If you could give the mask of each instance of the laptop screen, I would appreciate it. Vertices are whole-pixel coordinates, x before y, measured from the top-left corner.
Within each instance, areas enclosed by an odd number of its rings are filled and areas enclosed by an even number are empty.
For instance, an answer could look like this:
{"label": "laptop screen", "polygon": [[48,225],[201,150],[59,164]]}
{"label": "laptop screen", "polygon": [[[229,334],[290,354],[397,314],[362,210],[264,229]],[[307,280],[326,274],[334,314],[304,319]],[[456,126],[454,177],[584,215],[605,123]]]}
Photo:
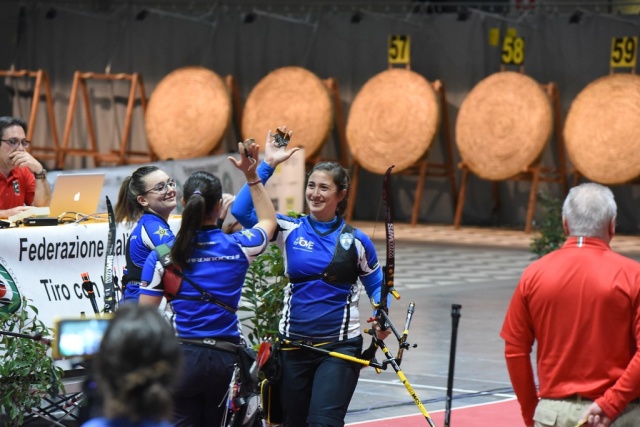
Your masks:
{"label": "laptop screen", "polygon": [[76,173],[72,174],[61,174],[57,176],[53,190],[49,211],[49,217],[56,217],[66,212],[88,215],[96,213],[105,177],[105,173]]}

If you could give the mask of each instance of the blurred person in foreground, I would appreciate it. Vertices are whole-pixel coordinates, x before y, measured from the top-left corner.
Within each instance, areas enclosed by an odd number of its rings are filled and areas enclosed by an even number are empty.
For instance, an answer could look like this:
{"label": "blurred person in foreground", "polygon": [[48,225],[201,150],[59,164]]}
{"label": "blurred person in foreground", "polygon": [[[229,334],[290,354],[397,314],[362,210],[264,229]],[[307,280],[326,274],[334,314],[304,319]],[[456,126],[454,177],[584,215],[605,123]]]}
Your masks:
{"label": "blurred person in foreground", "polygon": [[[628,427],[640,425],[640,352],[637,347],[640,340],[640,264],[612,251],[609,245],[614,235],[617,209],[611,189],[598,184],[586,183],[571,189],[562,207],[562,224],[568,238],[562,247],[538,260],[526,268],[512,297],[500,335],[505,341],[505,357],[511,381],[521,407],[525,426],[563,426]],[[537,340],[537,372],[540,387],[537,392],[530,355]]]}
{"label": "blurred person in foreground", "polygon": [[104,416],[84,422],[83,427],[171,427],[169,421],[172,409],[171,389],[181,365],[181,354],[179,345],[171,325],[161,316],[156,308],[131,304],[119,308],[111,320],[93,364],[94,375],[103,397],[102,410]]}

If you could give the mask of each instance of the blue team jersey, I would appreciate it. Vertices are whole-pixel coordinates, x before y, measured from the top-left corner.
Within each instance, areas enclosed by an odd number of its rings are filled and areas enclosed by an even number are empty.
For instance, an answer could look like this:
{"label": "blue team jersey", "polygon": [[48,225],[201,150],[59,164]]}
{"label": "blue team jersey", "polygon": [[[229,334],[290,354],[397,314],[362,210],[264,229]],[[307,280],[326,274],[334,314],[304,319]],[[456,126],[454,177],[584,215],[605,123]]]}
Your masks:
{"label": "blue team jersey", "polygon": [[123,302],[132,301],[138,302],[139,296],[139,284],[143,265],[150,252],[156,247],[162,244],[169,244],[174,240],[174,236],[168,224],[164,219],[152,212],[145,212],[135,226],[128,240],[126,256],[127,270],[127,282],[122,297]]}
{"label": "blue team jersey", "polygon": [[278,226],[275,237],[275,243],[282,249],[285,266],[285,273],[292,282],[285,289],[283,314],[279,326],[279,332],[289,338],[316,341],[339,341],[360,336],[360,318],[358,305],[361,288],[357,279],[350,283],[329,283],[321,277],[334,257],[338,244],[345,250],[352,250],[351,246],[355,247],[357,263],[353,267],[370,298],[378,301],[382,277],[382,273],[373,244],[367,235],[356,229],[345,233],[343,219],[339,217],[327,228],[327,223],[316,223],[308,217],[294,218],[278,214]]}
{"label": "blue team jersey", "polygon": [[[217,228],[199,230],[197,236],[198,243],[187,260],[189,267],[182,270],[183,274],[217,299],[227,305],[236,308],[239,304],[243,284],[250,262],[264,251],[269,242],[266,232],[260,228],[247,229],[231,234],[226,234]],[[187,339],[210,338],[238,341],[240,337],[239,322],[236,314],[210,302],[176,298],[170,303],[175,314],[174,321],[178,337]],[[164,285],[162,281],[165,269],[158,260],[157,251],[152,251],[146,261],[142,274],[141,294],[156,296],[164,296]],[[179,295],[199,297],[202,293],[183,279]]]}
{"label": "blue team jersey", "polygon": [[[369,298],[378,304],[383,277],[374,247],[369,237],[357,229],[353,229],[353,236],[345,236],[343,230],[345,223],[341,217],[336,217],[332,222],[324,223],[314,221],[308,217],[297,219],[278,214],[278,225],[274,239],[283,252],[286,275],[297,283],[290,283],[285,289],[283,314],[280,323],[279,332],[290,339],[299,339],[317,341],[337,341],[352,338],[360,335],[360,327],[358,305],[361,289],[356,278],[353,283],[329,284],[320,277],[324,273],[334,257],[338,244],[354,245],[357,257],[355,268],[357,277],[363,285]],[[243,227],[250,227],[258,222],[248,186],[245,184],[238,193],[230,211]],[[257,173],[264,184],[276,170],[263,161],[258,165]]]}
{"label": "blue team jersey", "polygon": [[[149,212],[145,212],[137,223],[129,238],[128,247],[129,245],[128,254],[129,256],[127,270],[130,275],[136,266],[141,269],[144,264],[147,257],[154,248],[160,245],[169,243],[174,240],[174,235],[167,222],[162,218],[154,213]],[[129,260],[133,264],[129,266]],[[139,280],[138,276],[135,280]]]}

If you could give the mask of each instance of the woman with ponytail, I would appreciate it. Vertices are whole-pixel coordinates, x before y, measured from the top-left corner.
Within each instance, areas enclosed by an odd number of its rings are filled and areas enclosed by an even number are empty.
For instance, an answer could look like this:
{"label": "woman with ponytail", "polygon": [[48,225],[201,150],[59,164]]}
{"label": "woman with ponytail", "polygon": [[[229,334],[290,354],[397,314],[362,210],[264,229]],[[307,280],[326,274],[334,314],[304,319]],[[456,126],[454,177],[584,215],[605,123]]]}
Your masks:
{"label": "woman with ponytail", "polygon": [[246,149],[239,143],[240,160],[230,157],[235,166],[243,172],[248,182],[250,194],[256,209],[257,221],[252,228],[226,235],[217,225],[223,203],[220,179],[207,172],[195,172],[185,182],[182,201],[184,207],[181,225],[170,251],[162,252],[163,248],[158,248],[151,253],[145,264],[140,291],[140,303],[158,306],[164,296],[171,300],[176,333],[184,354],[185,365],[173,394],[175,403],[174,422],[176,426],[219,426],[227,411],[223,402],[232,376],[234,364],[238,362],[237,345],[242,343],[239,320],[236,314],[246,273],[250,263],[265,250],[276,226],[275,209],[255,171],[260,147],[253,144]]}
{"label": "woman with ponytail", "polygon": [[137,302],[142,270],[145,261],[150,252],[158,245],[167,244],[173,241],[174,235],[168,224],[168,218],[177,205],[176,181],[170,178],[167,173],[155,166],[142,166],[135,170],[132,175],[125,178],[121,185],[115,210],[116,222],[124,222],[129,225],[136,224],[129,237],[125,250],[127,273],[121,282],[124,288],[122,298],[124,302]]}

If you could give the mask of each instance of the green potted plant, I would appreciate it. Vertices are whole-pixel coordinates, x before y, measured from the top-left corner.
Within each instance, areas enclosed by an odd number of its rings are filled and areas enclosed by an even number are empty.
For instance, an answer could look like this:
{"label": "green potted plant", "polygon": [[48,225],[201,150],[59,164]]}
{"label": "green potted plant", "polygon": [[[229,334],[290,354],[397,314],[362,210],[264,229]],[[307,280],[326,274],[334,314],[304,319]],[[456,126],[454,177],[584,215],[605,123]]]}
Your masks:
{"label": "green potted plant", "polygon": [[546,190],[538,194],[538,200],[543,212],[541,220],[533,225],[541,233],[531,241],[530,247],[531,251],[539,258],[561,247],[566,238],[562,224],[562,200],[554,197]]}
{"label": "green potted plant", "polygon": [[39,337],[46,338],[52,335],[51,331],[42,321],[37,318],[38,312],[37,308],[30,304],[30,300],[22,296],[22,309],[6,312],[0,311],[0,331],[17,333],[25,337],[0,334],[0,352],[2,359],[0,366],[0,408],[4,418],[4,426],[22,426],[25,415],[41,405],[42,397],[48,394],[53,397],[60,394],[63,369],[54,365],[53,359],[47,355],[48,347],[37,339],[31,339],[26,337]]}
{"label": "green potted plant", "polygon": [[243,325],[248,332],[247,337],[251,345],[256,349],[263,340],[275,337],[278,331],[278,325],[283,306],[283,291],[289,280],[284,276],[283,256],[279,248],[275,245],[270,245],[268,249],[251,263],[246,276],[242,294],[244,303],[238,310],[251,313],[250,316],[242,318]]}

